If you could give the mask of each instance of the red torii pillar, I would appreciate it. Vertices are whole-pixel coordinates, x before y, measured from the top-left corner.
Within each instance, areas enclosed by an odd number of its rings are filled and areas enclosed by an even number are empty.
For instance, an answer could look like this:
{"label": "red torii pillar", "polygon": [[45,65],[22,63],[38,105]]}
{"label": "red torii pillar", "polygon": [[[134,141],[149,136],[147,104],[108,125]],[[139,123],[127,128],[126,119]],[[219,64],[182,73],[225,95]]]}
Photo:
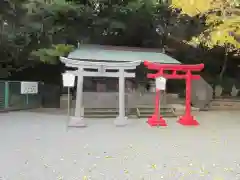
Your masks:
{"label": "red torii pillar", "polygon": [[[194,119],[194,118],[191,114],[191,80],[196,80],[200,79],[200,75],[192,75],[193,70],[195,72],[201,71],[204,67],[204,64],[191,65],[187,65],[177,64],[178,65],[172,64],[166,64],[152,63],[144,60],[144,64],[148,69],[152,70],[156,70],[159,71],[155,74],[153,74],[149,73],[146,77],[151,78],[163,77],[167,79],[185,79],[186,81],[186,93],[185,110],[185,114],[179,118],[178,123],[179,123],[186,126],[195,126],[200,124]],[[159,102],[158,104],[157,101],[159,101],[159,96],[156,96],[156,105],[157,107],[155,107],[155,114],[151,117],[156,119],[151,119],[151,121],[149,121],[151,126],[161,125],[163,121],[163,119],[157,119],[156,113],[157,115],[156,109],[160,108],[159,107]],[[166,70],[170,70],[173,72],[169,74],[163,72]],[[181,71],[186,73],[184,74],[177,74],[177,71]]]}

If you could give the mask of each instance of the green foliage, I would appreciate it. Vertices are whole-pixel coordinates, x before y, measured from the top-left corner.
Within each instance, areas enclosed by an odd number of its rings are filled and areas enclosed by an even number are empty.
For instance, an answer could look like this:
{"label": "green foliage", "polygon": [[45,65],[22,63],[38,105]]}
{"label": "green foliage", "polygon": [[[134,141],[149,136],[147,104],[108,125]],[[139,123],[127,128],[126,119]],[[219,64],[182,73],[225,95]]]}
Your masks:
{"label": "green foliage", "polygon": [[[0,51],[2,67],[6,68],[8,72],[12,72],[22,70],[26,67],[34,65],[37,61],[28,61],[33,58],[42,62],[53,64],[58,63],[58,56],[62,56],[66,55],[79,43],[116,45],[146,47],[162,48],[179,50],[183,46],[176,43],[184,41],[188,42],[193,36],[202,44],[206,45],[205,40],[214,44],[222,42],[225,44],[225,36],[221,36],[221,40],[215,38],[219,28],[224,35],[231,31],[228,37],[227,42],[232,44],[230,47],[238,47],[233,43],[239,42],[237,37],[240,37],[238,33],[239,16],[234,16],[234,19],[229,18],[220,23],[215,13],[210,13],[207,9],[218,8],[208,3],[213,0],[196,1],[192,0],[190,4],[188,0],[173,0],[172,9],[163,1],[149,0],[114,0],[110,1],[106,0],[16,0],[14,1],[6,0],[0,2],[1,9],[0,10]],[[185,54],[193,54],[192,60],[198,55],[192,51],[186,51]],[[229,37],[237,41],[236,42],[230,41]],[[183,13],[175,8],[181,8]],[[215,2],[220,2],[224,0],[218,0]],[[203,17],[207,17],[207,22]],[[194,16],[199,14],[203,16]]]}
{"label": "green foliage", "polygon": [[[177,26],[177,18],[178,14],[173,15],[167,6],[161,6],[155,1],[137,0],[113,1],[109,2],[104,0],[100,1],[64,0],[28,0],[22,1],[4,1],[1,5],[5,8],[0,11],[2,27],[0,33],[0,39],[1,45],[0,53],[3,58],[4,63],[20,66],[24,65],[32,55],[38,56],[41,61],[51,63],[56,63],[55,58],[50,58],[49,55],[55,57],[55,50],[46,48],[53,46],[51,44],[70,44],[75,45],[79,42],[83,42],[101,44],[136,46],[144,46],[155,47],[162,44],[159,39],[166,34],[173,34],[173,24]],[[164,28],[164,32],[160,35],[155,31],[160,26]],[[168,26],[166,23],[169,17],[175,22]],[[52,60],[55,62],[50,62]]]}
{"label": "green foliage", "polygon": [[31,55],[36,57],[41,61],[45,63],[56,64],[59,62],[58,60],[60,56],[67,56],[70,52],[74,50],[75,47],[72,45],[59,44],[55,45],[52,45],[52,47],[48,49],[46,48],[42,48],[32,52]]}

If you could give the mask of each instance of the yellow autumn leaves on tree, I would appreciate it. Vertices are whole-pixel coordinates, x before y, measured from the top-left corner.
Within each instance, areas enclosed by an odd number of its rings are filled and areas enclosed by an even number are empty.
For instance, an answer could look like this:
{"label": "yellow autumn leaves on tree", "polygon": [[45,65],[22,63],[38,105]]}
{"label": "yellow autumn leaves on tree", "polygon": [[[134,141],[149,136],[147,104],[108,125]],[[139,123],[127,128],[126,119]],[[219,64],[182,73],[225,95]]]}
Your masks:
{"label": "yellow autumn leaves on tree", "polygon": [[211,2],[212,0],[180,0],[172,0],[171,2],[171,6],[174,8],[178,8],[182,9],[182,13],[187,14],[190,16],[194,16],[200,13],[203,13],[211,9]]}
{"label": "yellow autumn leaves on tree", "polygon": [[190,16],[194,16],[198,15],[206,17],[206,25],[208,28],[198,36],[192,38],[191,44],[199,44],[201,43],[210,48],[217,46],[222,46],[227,47],[227,51],[240,51],[240,10],[239,2],[236,0],[200,0],[202,1],[196,0],[172,0],[171,8],[178,8],[182,9],[182,13],[187,14]]}

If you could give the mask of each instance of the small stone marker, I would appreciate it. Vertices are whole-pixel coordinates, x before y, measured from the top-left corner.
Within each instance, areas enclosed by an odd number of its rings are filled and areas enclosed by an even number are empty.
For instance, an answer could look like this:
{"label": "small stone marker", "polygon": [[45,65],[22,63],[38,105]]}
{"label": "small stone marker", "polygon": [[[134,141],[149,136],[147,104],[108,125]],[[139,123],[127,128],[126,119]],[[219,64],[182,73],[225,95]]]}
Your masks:
{"label": "small stone marker", "polygon": [[237,96],[239,91],[236,87],[235,85],[232,86],[231,95],[232,97],[236,97]]}
{"label": "small stone marker", "polygon": [[223,90],[223,89],[221,85],[217,85],[215,88],[215,96],[217,97],[221,97]]}
{"label": "small stone marker", "polygon": [[194,80],[192,81],[191,96],[192,104],[193,106],[201,109],[205,109],[209,104],[213,97],[213,88],[202,78],[199,80]]}

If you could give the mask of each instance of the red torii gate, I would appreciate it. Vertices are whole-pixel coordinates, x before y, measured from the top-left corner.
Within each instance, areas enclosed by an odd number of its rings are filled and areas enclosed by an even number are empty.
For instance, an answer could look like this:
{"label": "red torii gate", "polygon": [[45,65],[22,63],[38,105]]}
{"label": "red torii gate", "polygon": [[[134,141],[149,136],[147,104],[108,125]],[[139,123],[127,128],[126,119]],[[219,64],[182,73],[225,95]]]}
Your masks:
{"label": "red torii gate", "polygon": [[[185,79],[186,81],[186,89],[185,114],[179,118],[178,123],[179,123],[186,126],[200,125],[199,124],[194,118],[191,114],[191,80],[196,80],[200,79],[200,75],[192,75],[192,71],[196,72],[200,71],[204,68],[204,64],[191,65],[187,65],[177,64],[178,65],[172,64],[166,64],[152,63],[144,60],[144,64],[148,69],[152,70],[156,70],[159,71],[155,74],[150,73],[146,75],[148,78],[152,78],[156,79],[158,77],[163,77],[167,79]],[[166,122],[165,121],[159,113],[159,105],[160,107],[159,101],[160,97],[159,95],[160,90],[156,90],[155,112],[154,113],[148,120],[148,124],[152,126],[167,126]],[[173,72],[169,74],[163,72],[166,70],[170,70]],[[181,71],[186,73],[184,74],[177,74],[177,71]]]}

